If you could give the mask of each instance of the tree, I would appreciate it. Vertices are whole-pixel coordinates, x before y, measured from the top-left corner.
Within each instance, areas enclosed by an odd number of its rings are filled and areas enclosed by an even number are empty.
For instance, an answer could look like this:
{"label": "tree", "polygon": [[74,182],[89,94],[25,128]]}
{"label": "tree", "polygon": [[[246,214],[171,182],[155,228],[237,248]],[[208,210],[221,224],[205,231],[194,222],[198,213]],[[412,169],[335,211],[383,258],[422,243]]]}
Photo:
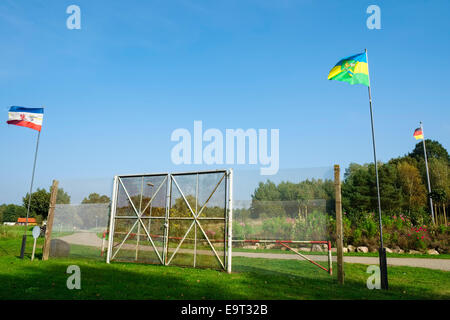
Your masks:
{"label": "tree", "polygon": [[104,195],[100,195],[97,193],[92,193],[87,197],[82,200],[83,205],[84,204],[93,203],[110,203],[110,199],[108,196]]}
{"label": "tree", "polygon": [[[445,160],[448,164],[450,162],[450,158],[447,151],[439,142],[434,140],[427,139],[425,140],[427,155],[427,157],[429,160],[434,158],[435,159]],[[409,156],[418,160],[419,161],[424,159],[423,141],[417,143],[413,151],[409,155]]]}
{"label": "tree", "polygon": [[[34,193],[33,192],[31,197],[30,212],[30,217],[36,217],[39,215],[43,217],[44,219],[47,217],[48,213],[50,197],[50,193],[43,189],[38,188]],[[28,192],[24,198],[23,196],[23,206],[27,209],[28,205],[29,194]]]}
{"label": "tree", "polygon": [[[56,200],[56,204],[70,204],[70,201],[71,197],[62,189],[64,188],[58,188]],[[50,194],[51,192],[51,186],[50,188]]]}
{"label": "tree", "polygon": [[397,168],[399,176],[399,180],[405,200],[403,208],[406,209],[410,214],[412,210],[417,211],[422,207],[426,205],[427,193],[425,186],[422,181],[419,170],[414,166],[410,164],[406,161],[403,161],[397,164]]}
{"label": "tree", "polygon": [[2,208],[2,213],[3,217],[2,218],[2,222],[17,222],[18,217],[26,217],[27,210],[25,207],[17,205],[11,204],[7,205],[2,205],[3,209]]}

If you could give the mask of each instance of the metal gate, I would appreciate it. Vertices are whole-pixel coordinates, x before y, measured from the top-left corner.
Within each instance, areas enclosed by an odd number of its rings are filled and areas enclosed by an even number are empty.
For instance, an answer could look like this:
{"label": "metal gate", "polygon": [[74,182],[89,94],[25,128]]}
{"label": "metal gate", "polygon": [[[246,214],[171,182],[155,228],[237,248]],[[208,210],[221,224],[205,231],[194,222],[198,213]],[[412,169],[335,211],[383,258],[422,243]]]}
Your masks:
{"label": "metal gate", "polygon": [[107,261],[133,261],[138,262],[222,269],[231,272],[232,227],[232,170],[225,170],[173,173],[126,175],[115,176],[111,208]]}

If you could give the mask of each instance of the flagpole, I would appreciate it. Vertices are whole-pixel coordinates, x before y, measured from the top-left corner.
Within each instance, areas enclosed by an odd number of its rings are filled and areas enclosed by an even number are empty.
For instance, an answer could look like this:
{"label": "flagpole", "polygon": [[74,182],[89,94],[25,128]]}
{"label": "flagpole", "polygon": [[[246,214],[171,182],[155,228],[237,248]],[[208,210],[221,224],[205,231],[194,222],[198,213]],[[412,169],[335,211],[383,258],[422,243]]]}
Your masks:
{"label": "flagpole", "polygon": [[[373,150],[376,178],[377,194],[378,206],[379,222],[380,240],[379,257],[380,265],[381,281],[381,285],[382,289],[388,289],[387,267],[386,256],[386,252],[383,243],[382,217],[381,212],[381,204],[379,183],[379,179],[377,162],[375,137],[374,128],[373,112],[372,105],[371,93],[370,80],[370,73],[368,72],[369,76],[369,80],[368,91],[370,111],[371,123],[372,134]],[[368,69],[369,67],[367,49],[365,49],[367,63]]]}
{"label": "flagpole", "polygon": [[428,165],[427,160],[427,155],[426,151],[425,140],[422,122],[420,122],[420,127],[422,132],[423,138],[423,145],[425,162],[427,178],[428,186],[428,196],[430,204],[431,209],[432,219],[433,224],[435,224],[435,219],[434,215],[433,202],[431,196],[430,197],[431,191],[431,187],[429,173]]}
{"label": "flagpole", "polygon": [[35,171],[37,156],[39,144],[40,136],[40,131],[39,129],[37,138],[35,154],[33,167],[32,174],[30,189],[29,195],[27,212],[25,228],[24,233],[22,240],[22,244],[21,249],[20,258],[23,259],[26,245],[26,234],[28,226],[28,220],[30,211],[31,201],[32,190],[33,186]]}

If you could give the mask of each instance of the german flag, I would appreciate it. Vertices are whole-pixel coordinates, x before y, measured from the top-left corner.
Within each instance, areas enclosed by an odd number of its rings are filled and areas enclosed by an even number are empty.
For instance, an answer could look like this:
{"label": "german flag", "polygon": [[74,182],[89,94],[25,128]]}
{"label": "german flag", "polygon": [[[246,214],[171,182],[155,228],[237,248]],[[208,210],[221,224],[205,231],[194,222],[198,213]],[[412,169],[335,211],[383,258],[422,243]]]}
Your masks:
{"label": "german flag", "polygon": [[416,140],[423,139],[424,139],[423,133],[421,128],[417,128],[417,130],[416,128],[413,135]]}

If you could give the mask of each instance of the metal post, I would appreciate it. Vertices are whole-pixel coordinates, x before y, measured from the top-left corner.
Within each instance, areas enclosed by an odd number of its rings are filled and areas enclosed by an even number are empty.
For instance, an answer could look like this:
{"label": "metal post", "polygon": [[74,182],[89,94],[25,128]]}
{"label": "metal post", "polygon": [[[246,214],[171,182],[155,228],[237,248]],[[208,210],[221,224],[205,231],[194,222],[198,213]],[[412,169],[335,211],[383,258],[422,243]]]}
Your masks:
{"label": "metal post", "polygon": [[428,196],[430,204],[431,209],[432,219],[433,224],[435,224],[435,218],[434,213],[433,202],[431,196],[430,197],[431,191],[431,187],[429,173],[428,165],[427,160],[427,155],[425,141],[425,137],[424,135],[422,122],[420,122],[420,127],[422,131],[423,139],[422,138],[423,142],[424,156],[426,169],[428,188]]}
{"label": "metal post", "polygon": [[[371,94],[370,79],[369,80],[368,93],[369,97],[370,113],[371,121],[372,137],[373,145],[374,161],[376,177],[377,194],[378,204],[379,221],[380,241],[379,257],[380,261],[381,281],[381,285],[382,289],[388,289],[387,266],[385,251],[383,244],[382,216],[381,215],[381,204],[379,183],[379,179],[377,162],[376,151],[376,147],[374,129],[374,124],[373,115]],[[367,65],[369,65],[368,60],[367,49],[365,49],[366,57],[367,61]]]}
{"label": "metal post", "polygon": [[[195,269],[196,265],[197,245],[197,224],[195,224],[194,227],[194,257],[193,266]],[[195,211],[195,215],[199,214],[198,213],[198,208],[199,184],[199,175],[197,172],[196,179],[196,186]]]}
{"label": "metal post", "polygon": [[115,175],[114,180],[112,197],[111,206],[110,221],[109,230],[108,243],[107,258],[105,262],[110,263],[111,258],[112,254],[113,243],[114,225],[117,198],[118,184],[118,177],[116,176]]}
{"label": "metal post", "polygon": [[233,204],[232,200],[233,196],[233,169],[230,169],[228,173],[229,180],[229,184],[228,209],[228,245],[227,252],[228,250],[227,259],[227,272],[230,273],[232,272],[232,224],[233,208],[232,204]]}
{"label": "metal post", "polygon": [[167,266],[168,242],[168,237],[169,219],[171,203],[172,183],[172,175],[168,173],[167,178],[167,187],[166,192],[167,190],[166,199],[166,209],[164,225],[163,252],[163,264]]}
{"label": "metal post", "polygon": [[20,254],[20,258],[23,259],[26,245],[26,234],[28,226],[28,221],[30,209],[31,201],[32,190],[33,186],[35,170],[37,157],[39,143],[40,135],[40,131],[38,131],[37,141],[36,146],[34,161],[32,173],[32,177],[31,182],[29,195],[27,212],[26,219],[24,234],[22,240],[21,250]]}
{"label": "metal post", "polygon": [[[138,224],[137,237],[136,247],[135,260],[136,262],[138,259],[139,244],[140,238],[140,224]],[[144,178],[142,175],[141,180],[141,191],[140,196],[139,211],[139,215],[141,216],[144,214],[140,211],[142,211],[142,206],[143,188],[143,182]]]}

